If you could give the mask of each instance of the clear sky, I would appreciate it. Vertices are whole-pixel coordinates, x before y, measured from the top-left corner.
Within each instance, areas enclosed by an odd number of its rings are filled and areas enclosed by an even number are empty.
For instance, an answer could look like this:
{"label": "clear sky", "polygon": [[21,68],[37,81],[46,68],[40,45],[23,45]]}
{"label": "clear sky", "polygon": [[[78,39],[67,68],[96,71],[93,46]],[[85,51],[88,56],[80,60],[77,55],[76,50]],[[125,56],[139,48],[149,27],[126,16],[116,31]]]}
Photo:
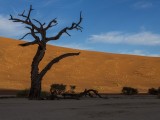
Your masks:
{"label": "clear sky", "polygon": [[[81,10],[82,12],[83,20],[81,25],[84,29],[83,28],[83,32],[77,31],[68,31],[72,36],[63,35],[63,37],[57,41],[50,42],[50,44],[74,48],[79,49],[85,49],[90,50],[116,53],[129,54],[133,54],[151,56],[160,56],[160,0],[0,0],[0,36],[18,39],[22,37],[27,31],[22,24],[13,23],[8,20],[11,13],[14,17],[19,13],[23,13],[23,10],[28,10],[30,5],[32,4],[34,9],[35,9],[32,13],[32,18],[36,18],[42,22],[48,22],[54,18],[57,18],[58,22],[57,26],[48,32],[48,36],[54,36],[58,31],[67,26],[70,26],[72,22],[79,20],[79,14]],[[33,40],[29,37],[24,40]]]}

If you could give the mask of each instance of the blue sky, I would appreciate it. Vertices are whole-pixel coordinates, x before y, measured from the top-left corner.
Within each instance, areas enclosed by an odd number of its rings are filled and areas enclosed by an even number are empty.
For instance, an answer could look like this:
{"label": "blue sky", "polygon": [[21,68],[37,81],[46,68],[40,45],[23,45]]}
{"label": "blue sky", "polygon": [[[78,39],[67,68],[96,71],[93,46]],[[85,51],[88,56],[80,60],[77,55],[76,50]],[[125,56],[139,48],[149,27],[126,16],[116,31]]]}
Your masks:
{"label": "blue sky", "polygon": [[[48,36],[54,36],[58,31],[67,26],[70,26],[73,21],[78,21],[80,11],[82,11],[83,21],[81,25],[84,29],[83,28],[83,32],[77,31],[68,31],[72,36],[63,35],[58,41],[53,41],[48,44],[50,44],[68,47],[79,49],[83,49],[97,51],[117,53],[126,54],[132,54],[150,56],[160,56],[160,0],[0,0],[0,36],[18,39],[22,37],[27,31],[22,24],[17,24],[12,22],[8,20],[11,13],[15,17],[17,14],[29,9],[30,4],[32,4],[34,9],[35,9],[32,13],[32,18],[36,18],[42,22],[48,22],[54,18],[57,18],[59,24],[48,32]],[[33,40],[29,37],[24,40]]]}

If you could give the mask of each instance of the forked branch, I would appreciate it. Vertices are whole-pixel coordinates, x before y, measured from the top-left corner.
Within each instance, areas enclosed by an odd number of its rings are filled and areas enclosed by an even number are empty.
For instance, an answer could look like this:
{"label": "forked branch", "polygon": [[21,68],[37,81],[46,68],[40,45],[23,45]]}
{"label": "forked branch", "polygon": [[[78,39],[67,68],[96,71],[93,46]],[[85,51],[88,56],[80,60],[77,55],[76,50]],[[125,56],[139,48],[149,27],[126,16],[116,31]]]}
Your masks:
{"label": "forked branch", "polygon": [[10,20],[12,20],[14,22],[19,22],[27,25],[38,31],[40,31],[40,28],[38,27],[34,24],[32,22],[30,18],[31,13],[33,9],[32,10],[32,5],[30,5],[30,7],[29,11],[27,15],[25,15],[25,11],[24,10],[22,14],[18,14],[18,16],[25,18],[25,19],[14,18],[11,14],[10,17],[9,21]]}
{"label": "forked branch", "polygon": [[57,25],[58,24],[56,18],[51,21],[49,23],[45,29],[46,30],[47,30],[52,27]]}
{"label": "forked branch", "polygon": [[[25,15],[25,11],[24,10],[21,14],[17,14],[23,19],[18,18],[14,18],[11,14],[10,17],[10,19],[8,20],[12,20],[14,22],[19,22],[24,24],[28,26],[25,27],[31,31],[27,33],[20,39],[24,39],[26,36],[31,35],[32,35],[32,37],[38,41],[44,41],[42,42],[46,44],[49,41],[54,40],[58,40],[64,33],[70,36],[69,31],[73,30],[75,30],[73,29],[82,31],[83,28],[80,25],[82,21],[82,15],[81,11],[80,14],[79,21],[78,22],[74,22],[68,27],[66,27],[59,31],[55,36],[51,37],[47,37],[46,34],[48,29],[52,27],[57,25],[58,23],[57,24],[57,20],[56,18],[50,21],[46,27],[44,27],[45,25],[45,23],[42,24],[41,22],[36,19],[32,19],[30,18],[32,10],[32,5],[30,5],[30,10],[29,8],[28,14]],[[39,24],[41,26],[35,26],[37,25],[32,22],[33,21]],[[38,32],[41,37],[41,40],[40,38],[37,34]]]}
{"label": "forked branch", "polygon": [[66,27],[62,29],[62,30],[58,32],[58,34],[53,37],[47,38],[46,37],[46,42],[50,41],[51,40],[57,40],[65,33],[70,36],[70,35],[67,31],[75,29],[78,30],[82,31],[83,28],[80,26],[80,24],[82,21],[82,15],[81,14],[83,13],[80,12],[80,17],[78,22],[76,23],[73,22],[71,26],[70,27]]}
{"label": "forked branch", "polygon": [[39,24],[41,29],[43,29],[43,26],[46,24],[44,23],[42,24],[41,22],[35,19],[32,19]]}

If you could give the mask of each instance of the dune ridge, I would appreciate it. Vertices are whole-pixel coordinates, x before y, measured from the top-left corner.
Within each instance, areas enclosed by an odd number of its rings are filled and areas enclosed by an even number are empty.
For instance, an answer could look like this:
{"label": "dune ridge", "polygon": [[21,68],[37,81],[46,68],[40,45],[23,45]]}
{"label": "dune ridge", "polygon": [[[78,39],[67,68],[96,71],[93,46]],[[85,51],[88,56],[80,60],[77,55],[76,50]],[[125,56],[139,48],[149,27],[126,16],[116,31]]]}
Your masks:
{"label": "dune ridge", "polygon": [[[77,91],[83,91],[86,87],[87,89],[91,88],[99,90],[100,92],[111,93],[116,93],[120,92],[123,86],[129,86],[133,87],[138,88],[140,92],[146,92],[148,88],[155,87],[160,87],[160,57],[148,57],[132,55],[115,54],[109,53],[90,51],[80,50],[54,46],[48,44],[47,49],[45,56],[40,65],[41,70],[49,61],[58,56],[64,53],[73,52],[81,52],[79,56],[69,57],[62,60],[58,63],[53,66],[43,79],[42,84],[42,89],[48,91],[52,83],[61,83],[69,85],[77,85]],[[0,37],[0,89],[9,89],[18,90],[28,88],[30,87],[30,72],[32,59],[36,51],[36,45],[27,47],[22,47],[18,46],[19,43],[23,43],[24,41],[10,39],[8,38]]]}

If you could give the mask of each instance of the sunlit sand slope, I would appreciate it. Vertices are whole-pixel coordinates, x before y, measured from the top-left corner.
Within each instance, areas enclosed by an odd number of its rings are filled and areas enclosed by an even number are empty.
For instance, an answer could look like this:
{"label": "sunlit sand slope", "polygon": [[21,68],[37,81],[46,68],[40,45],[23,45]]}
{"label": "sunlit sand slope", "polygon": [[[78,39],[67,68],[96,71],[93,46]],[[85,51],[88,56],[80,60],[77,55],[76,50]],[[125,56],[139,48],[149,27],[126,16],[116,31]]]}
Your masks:
{"label": "sunlit sand slope", "polygon": [[[126,55],[106,53],[89,51],[79,50],[72,49],[54,46],[48,45],[46,53],[44,58],[41,63],[40,68],[41,69],[51,60],[56,57],[62,54],[72,52],[81,52],[79,56],[69,57],[62,60],[58,63],[54,65],[50,71],[46,75],[43,79],[42,86],[42,90],[49,90],[52,83],[61,83],[69,85],[77,85],[77,91],[81,91],[85,89],[93,88],[98,90],[101,92],[111,93],[120,92],[123,86],[129,86],[133,87],[138,88],[140,92],[146,92],[148,88],[155,87],[160,87],[160,58],[156,57],[147,57],[130,55]],[[28,88],[30,87],[30,75],[31,63],[34,55],[36,51],[37,46],[21,47],[17,45],[23,41],[16,40],[0,37],[0,89],[19,89],[17,90]]]}

